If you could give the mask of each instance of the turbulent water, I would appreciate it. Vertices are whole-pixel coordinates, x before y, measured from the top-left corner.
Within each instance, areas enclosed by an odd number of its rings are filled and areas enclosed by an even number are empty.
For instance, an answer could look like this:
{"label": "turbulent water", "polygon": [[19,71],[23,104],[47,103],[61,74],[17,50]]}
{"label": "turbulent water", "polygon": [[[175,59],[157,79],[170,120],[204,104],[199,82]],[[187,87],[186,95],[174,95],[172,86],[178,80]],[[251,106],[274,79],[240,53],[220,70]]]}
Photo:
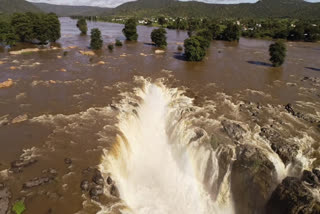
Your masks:
{"label": "turbulent water", "polygon": [[[134,213],[144,214],[151,213],[159,214],[172,213],[198,214],[213,213],[222,213],[217,203],[214,203],[213,199],[205,189],[203,182],[203,178],[206,168],[198,164],[204,161],[207,165],[206,153],[203,149],[201,154],[197,152],[206,145],[199,145],[196,139],[192,139],[194,134],[193,130],[183,130],[186,126],[185,122],[182,117],[183,110],[193,103],[191,99],[181,95],[177,89],[168,89],[160,83],[156,84],[147,81],[143,89],[136,89],[136,94],[140,99],[140,103],[137,111],[121,113],[118,126],[123,135],[117,137],[117,141],[111,151],[107,151],[102,166],[104,172],[109,173],[113,176],[120,191],[121,198],[127,205],[127,211]],[[229,214],[233,208],[229,208]],[[223,213],[227,213],[225,209]]]}

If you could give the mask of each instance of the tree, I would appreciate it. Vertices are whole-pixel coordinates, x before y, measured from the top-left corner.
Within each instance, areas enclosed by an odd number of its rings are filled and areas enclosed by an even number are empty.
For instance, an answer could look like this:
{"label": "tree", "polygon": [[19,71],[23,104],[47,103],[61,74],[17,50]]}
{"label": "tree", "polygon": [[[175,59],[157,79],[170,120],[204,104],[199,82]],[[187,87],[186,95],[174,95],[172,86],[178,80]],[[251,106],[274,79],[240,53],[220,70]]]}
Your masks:
{"label": "tree", "polygon": [[115,46],[120,47],[123,45],[121,41],[117,39],[116,38]]}
{"label": "tree", "polygon": [[296,26],[289,31],[287,39],[289,40],[296,41],[300,41],[304,39],[304,25],[301,23],[297,23]]}
{"label": "tree", "polygon": [[215,40],[219,38],[221,34],[221,29],[219,25],[214,23],[210,25],[209,28],[209,29],[211,33],[212,39]]}
{"label": "tree", "polygon": [[130,41],[137,41],[138,37],[137,31],[137,27],[136,20],[132,18],[131,18],[126,21],[124,29],[122,30],[124,35],[125,35],[126,39]]}
{"label": "tree", "polygon": [[61,25],[59,19],[57,15],[53,13],[49,13],[46,17],[46,23],[48,26],[48,40],[51,42],[56,42],[61,36]]}
{"label": "tree", "polygon": [[19,39],[19,41],[24,42],[32,40],[33,34],[33,28],[31,20],[29,16],[25,14],[19,13],[15,13],[12,17],[11,22],[11,26],[13,27],[16,34]]}
{"label": "tree", "polygon": [[223,37],[220,39],[227,41],[238,41],[240,37],[240,27],[237,25],[232,23],[228,23],[227,27],[226,28],[223,32],[221,36]]}
{"label": "tree", "polygon": [[85,19],[84,18],[80,18],[77,22],[77,25],[76,25],[81,32],[82,35],[86,35],[88,30],[87,23]]}
{"label": "tree", "polygon": [[165,23],[166,25],[166,21],[165,17],[162,16],[158,18],[158,25],[159,23],[162,27]]}
{"label": "tree", "polygon": [[166,39],[167,39],[166,35],[167,33],[165,29],[164,28],[160,28],[158,29],[154,29],[151,34],[151,38],[152,42],[154,42],[157,47],[161,48],[165,48],[167,45]]}
{"label": "tree", "polygon": [[273,44],[271,44],[269,48],[270,60],[272,63],[274,67],[278,67],[282,65],[284,62],[286,55],[286,48],[284,43],[280,41],[278,41]]}
{"label": "tree", "polygon": [[185,55],[187,61],[200,61],[204,58],[206,54],[206,50],[204,46],[203,45],[199,39],[202,37],[192,36],[184,41]]}
{"label": "tree", "polygon": [[103,44],[102,36],[101,35],[101,31],[97,28],[95,28],[91,30],[91,40],[90,45],[91,49],[97,50],[102,48]]}
{"label": "tree", "polygon": [[202,44],[205,48],[208,48],[210,45],[210,43],[212,39],[212,35],[210,30],[208,29],[202,29],[198,31],[197,30],[196,36],[200,37],[202,37],[197,39],[200,40]]}

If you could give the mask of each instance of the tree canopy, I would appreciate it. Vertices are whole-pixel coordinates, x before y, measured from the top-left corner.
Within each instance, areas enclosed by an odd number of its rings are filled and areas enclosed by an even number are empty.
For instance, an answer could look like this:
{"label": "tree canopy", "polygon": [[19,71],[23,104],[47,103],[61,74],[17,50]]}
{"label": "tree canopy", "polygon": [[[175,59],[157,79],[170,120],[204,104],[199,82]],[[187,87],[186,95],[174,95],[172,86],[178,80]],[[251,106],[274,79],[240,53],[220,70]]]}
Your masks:
{"label": "tree canopy", "polygon": [[164,28],[160,28],[158,29],[154,29],[151,34],[151,38],[152,42],[154,42],[157,47],[161,48],[165,48],[167,45],[166,39],[167,39],[166,35],[167,33],[165,29]]}
{"label": "tree canopy", "polygon": [[278,67],[282,65],[284,62],[286,55],[286,48],[285,44],[281,41],[278,41],[273,44],[271,44],[269,48],[270,60],[272,63],[274,67]]}
{"label": "tree canopy", "polygon": [[87,34],[88,29],[86,19],[84,18],[80,18],[79,20],[78,18],[77,25],[78,29],[82,32],[80,33],[84,35]]}
{"label": "tree canopy", "polygon": [[127,40],[132,41],[137,41],[138,37],[137,30],[137,24],[135,19],[131,18],[126,21],[125,26],[123,30],[123,34],[124,34]]}
{"label": "tree canopy", "polygon": [[91,40],[90,45],[91,49],[96,50],[98,50],[102,48],[103,44],[102,36],[101,35],[101,31],[97,28],[95,28],[91,30]]}
{"label": "tree canopy", "polygon": [[184,41],[185,55],[186,60],[189,61],[202,61],[206,54],[206,48],[204,45],[204,40],[202,37],[196,36],[192,36]]}

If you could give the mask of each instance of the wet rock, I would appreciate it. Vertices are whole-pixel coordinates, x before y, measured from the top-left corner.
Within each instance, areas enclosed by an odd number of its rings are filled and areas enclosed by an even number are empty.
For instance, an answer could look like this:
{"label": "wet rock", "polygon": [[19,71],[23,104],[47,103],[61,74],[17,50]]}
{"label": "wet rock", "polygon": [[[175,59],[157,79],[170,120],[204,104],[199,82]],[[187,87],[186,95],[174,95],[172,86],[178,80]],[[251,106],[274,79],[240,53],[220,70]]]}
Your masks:
{"label": "wet rock", "polygon": [[274,214],[316,214],[320,213],[320,203],[314,198],[312,193],[303,183],[300,179],[292,177],[286,177],[282,182],[276,189],[272,194],[272,195],[266,206],[266,212]]}
{"label": "wet rock", "polygon": [[318,178],[319,181],[320,179],[320,170],[318,169],[313,169],[312,171]]}
{"label": "wet rock", "polygon": [[103,187],[104,183],[104,178],[102,176],[100,171],[98,170],[97,169],[92,179],[92,181],[98,185],[102,185]]}
{"label": "wet rock", "polygon": [[119,198],[120,197],[120,193],[117,187],[116,187],[113,183],[110,189],[110,194],[114,196]]}
{"label": "wet rock", "polygon": [[157,54],[161,54],[166,52],[163,50],[155,50],[156,55]]}
{"label": "wet rock", "polygon": [[53,179],[54,181],[54,177],[52,176],[47,176],[49,177],[45,176],[47,177],[36,177],[31,180],[28,181],[23,184],[23,188],[26,189],[27,189],[43,185],[48,183],[52,181]]}
{"label": "wet rock", "polygon": [[82,51],[80,50],[79,52],[80,54],[89,56],[93,56],[96,54],[92,51]]}
{"label": "wet rock", "polygon": [[11,162],[11,170],[14,172],[20,172],[25,168],[34,164],[38,162],[38,160],[34,159],[20,159],[22,160],[18,160]]}
{"label": "wet rock", "polygon": [[110,185],[114,182],[113,181],[111,177],[109,175],[107,179],[107,184]]}
{"label": "wet rock", "polygon": [[200,129],[196,129],[198,130],[195,130],[195,136],[190,139],[190,142],[192,142],[196,141],[202,137],[203,137],[205,133],[204,134],[204,130]]}
{"label": "wet rock", "polygon": [[99,186],[96,186],[91,189],[89,193],[90,197],[94,200],[99,200],[99,196],[102,195],[103,195],[103,187],[98,185]]}
{"label": "wet rock", "polygon": [[12,55],[19,55],[25,53],[38,52],[41,50],[38,48],[26,48],[28,49],[24,49],[17,51],[10,51],[9,53]]}
{"label": "wet rock", "polygon": [[315,186],[320,185],[318,177],[313,172],[306,170],[304,170],[302,175],[301,180],[306,182],[314,187],[317,187]]}
{"label": "wet rock", "polygon": [[261,128],[261,132],[259,134],[260,136],[265,138],[268,140],[273,151],[276,152],[284,163],[286,165],[293,161],[293,159],[297,156],[299,148],[296,144],[291,144],[281,137],[281,136],[278,132],[273,129],[264,127],[265,128]]}
{"label": "wet rock", "polygon": [[88,191],[90,187],[90,184],[88,180],[83,180],[80,185],[81,190],[84,191]]}
{"label": "wet rock", "polygon": [[72,160],[69,158],[65,158],[64,161],[64,163],[68,165],[72,164]]}
{"label": "wet rock", "polygon": [[58,174],[56,170],[52,168],[48,168],[50,169],[46,169],[42,170],[42,173],[45,174],[49,174],[54,175],[54,176]]}
{"label": "wet rock", "polygon": [[26,114],[18,116],[17,117],[13,119],[11,123],[13,124],[18,123],[24,122],[24,121],[28,120],[28,115]]}
{"label": "wet rock", "polygon": [[13,80],[11,79],[7,79],[9,80],[0,83],[0,89],[3,88],[8,88],[12,86],[13,84]]}
{"label": "wet rock", "polygon": [[0,214],[7,214],[9,210],[9,204],[11,196],[11,193],[8,188],[7,188],[3,185],[4,186],[0,187]]}
{"label": "wet rock", "polygon": [[237,147],[236,152],[237,157],[235,162],[233,164],[231,175],[231,189],[237,214],[248,214],[263,213],[265,205],[273,190],[276,186],[277,179],[277,175],[276,170],[272,162],[263,154],[261,150],[251,145],[241,145]]}
{"label": "wet rock", "polygon": [[296,114],[292,107],[292,106],[290,103],[286,105],[285,108],[289,113],[295,116]]}
{"label": "wet rock", "polygon": [[243,128],[238,124],[225,120],[221,122],[222,125],[224,130],[230,138],[234,139],[234,140],[238,141],[242,139],[244,134],[246,133],[245,129]]}
{"label": "wet rock", "polygon": [[119,110],[118,109],[115,105],[111,104],[110,105],[111,109],[115,111]]}
{"label": "wet rock", "polygon": [[3,115],[5,116],[1,116],[0,119],[0,127],[7,125],[8,125],[9,121],[7,117],[10,115]]}

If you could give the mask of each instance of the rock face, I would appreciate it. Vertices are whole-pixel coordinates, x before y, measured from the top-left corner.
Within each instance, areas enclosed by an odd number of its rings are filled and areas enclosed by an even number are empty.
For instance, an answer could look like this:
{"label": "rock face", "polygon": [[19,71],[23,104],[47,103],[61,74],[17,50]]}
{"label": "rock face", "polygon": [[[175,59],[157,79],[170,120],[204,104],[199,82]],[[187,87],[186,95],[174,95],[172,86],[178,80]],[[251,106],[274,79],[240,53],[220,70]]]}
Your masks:
{"label": "rock face", "polygon": [[258,149],[251,145],[241,145],[236,149],[237,159],[234,163],[232,168],[231,181],[231,189],[235,205],[235,210],[237,210],[237,214],[254,214],[258,213],[260,214],[264,213],[264,209],[265,205],[273,190],[276,186],[276,177],[277,177],[275,168],[272,162]]}
{"label": "rock face", "polygon": [[270,128],[262,128],[260,134],[260,135],[268,140],[273,151],[276,152],[284,163],[286,165],[288,164],[297,156],[299,148],[296,144],[291,144],[282,138],[280,134],[274,130]]}
{"label": "rock face", "polygon": [[285,108],[288,112],[289,113],[296,117],[304,120],[310,123],[320,123],[320,121],[316,118],[318,117],[313,115],[307,114],[303,114],[305,113],[298,112],[294,110],[291,104],[287,104],[285,107]]}
{"label": "rock face", "polygon": [[226,132],[228,136],[234,140],[238,141],[243,138],[243,134],[247,133],[246,132],[244,128],[243,128],[238,124],[230,122],[230,121],[225,120],[221,122],[221,123],[225,132]]}
{"label": "rock face", "polygon": [[303,181],[298,178],[290,177],[286,177],[282,182],[276,189],[273,193],[266,207],[266,212],[274,214],[320,214],[320,202],[315,199],[312,193],[309,188],[307,188]]}
{"label": "rock face", "polygon": [[11,196],[11,194],[8,188],[7,188],[2,184],[0,184],[0,214],[7,214],[9,209],[9,204]]}

